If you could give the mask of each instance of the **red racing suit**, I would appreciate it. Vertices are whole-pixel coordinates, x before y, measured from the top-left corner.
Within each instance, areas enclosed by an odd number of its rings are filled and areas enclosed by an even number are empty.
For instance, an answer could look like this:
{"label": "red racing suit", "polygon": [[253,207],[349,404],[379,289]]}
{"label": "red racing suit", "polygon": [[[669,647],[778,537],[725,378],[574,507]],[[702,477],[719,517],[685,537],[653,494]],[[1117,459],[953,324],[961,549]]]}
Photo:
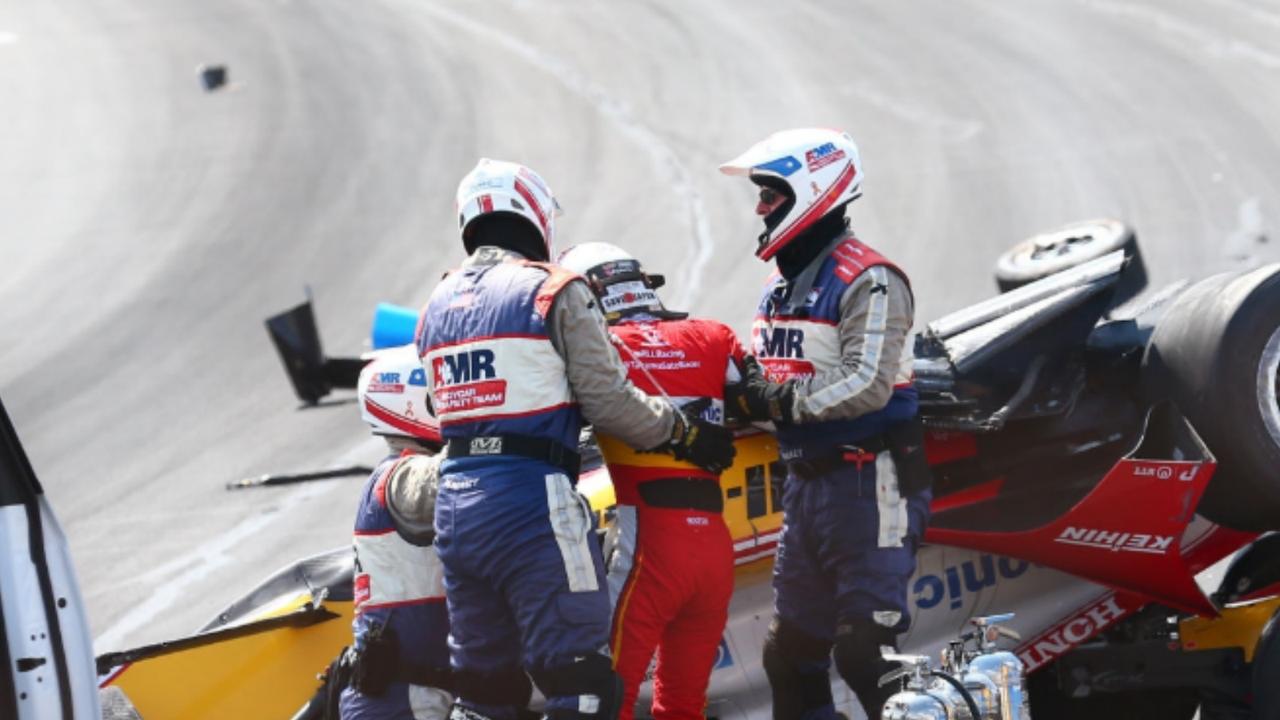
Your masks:
{"label": "red racing suit", "polygon": [[[620,441],[601,434],[599,441],[610,471],[618,504],[618,543],[609,564],[608,580],[615,608],[610,638],[611,655],[625,688],[619,720],[632,720],[638,693],[656,649],[658,658],[654,681],[652,716],[658,720],[701,719],[706,703],[706,691],[725,624],[733,585],[734,552],[731,536],[722,516],[723,498],[718,476],[664,454],[636,453]],[[659,320],[645,315],[624,320],[610,328],[623,346],[621,353],[631,382],[649,394],[667,394],[677,406],[709,398],[702,417],[715,422],[723,422],[723,388],[726,380],[737,380],[736,361],[745,353],[731,329],[716,321],[700,319]]]}

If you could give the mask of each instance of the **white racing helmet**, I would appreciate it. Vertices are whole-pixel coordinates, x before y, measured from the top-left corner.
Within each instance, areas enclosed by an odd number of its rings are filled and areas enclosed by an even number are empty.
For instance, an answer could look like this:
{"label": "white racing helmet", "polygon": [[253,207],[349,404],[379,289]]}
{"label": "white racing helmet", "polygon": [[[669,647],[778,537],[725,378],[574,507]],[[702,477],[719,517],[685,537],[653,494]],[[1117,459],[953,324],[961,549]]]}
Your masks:
{"label": "white racing helmet", "polygon": [[667,311],[655,291],[666,282],[662,275],[652,275],[645,273],[639,261],[626,251],[612,244],[601,242],[589,242],[573,246],[564,252],[557,261],[559,265],[584,277],[599,300],[607,319],[613,321],[629,314],[644,313],[665,319],[682,318],[686,314]]}
{"label": "white racing helmet", "polygon": [[756,256],[768,260],[821,218],[860,196],[862,172],[857,146],[847,133],[830,129],[794,129],[774,133],[735,158],[719,166],[722,173],[747,177],[757,184],[782,193],[789,199],[765,218],[766,230],[760,236]]}
{"label": "white racing helmet", "polygon": [[360,373],[357,388],[362,417],[372,428],[373,434],[391,437],[409,438],[438,445],[442,443],[438,421],[432,415],[427,404],[427,385],[425,372],[414,345],[404,345],[374,352]]}
{"label": "white racing helmet", "polygon": [[457,190],[456,201],[460,229],[465,239],[468,225],[481,216],[491,213],[512,213],[529,221],[539,232],[547,250],[546,258],[554,258],[554,221],[562,212],[550,188],[538,174],[528,167],[515,163],[482,158],[474,168],[462,178]]}

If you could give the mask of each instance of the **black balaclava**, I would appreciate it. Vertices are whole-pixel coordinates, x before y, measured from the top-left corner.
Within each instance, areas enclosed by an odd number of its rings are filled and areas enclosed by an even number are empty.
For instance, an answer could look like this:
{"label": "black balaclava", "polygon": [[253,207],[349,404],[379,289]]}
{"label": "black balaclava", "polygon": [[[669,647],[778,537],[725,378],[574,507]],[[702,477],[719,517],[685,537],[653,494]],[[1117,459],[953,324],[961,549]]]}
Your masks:
{"label": "black balaclava", "polygon": [[476,248],[484,246],[494,246],[519,253],[528,259],[545,262],[549,261],[546,244],[537,228],[527,219],[514,213],[506,212],[493,212],[482,215],[474,220],[466,227],[463,238],[464,247],[469,254],[474,252]]}
{"label": "black balaclava", "polygon": [[[847,230],[844,205],[831,210],[775,254],[774,258],[780,273],[787,280],[793,280],[839,234]],[[771,188],[788,198],[779,207],[764,217],[766,232],[773,232],[795,205],[795,196],[791,185],[784,180],[767,175],[758,175],[751,178],[757,185]]]}
{"label": "black balaclava", "polygon": [[780,273],[789,281],[798,275],[839,235],[847,231],[847,221],[843,206],[831,211],[802,232],[776,254],[774,258]]}

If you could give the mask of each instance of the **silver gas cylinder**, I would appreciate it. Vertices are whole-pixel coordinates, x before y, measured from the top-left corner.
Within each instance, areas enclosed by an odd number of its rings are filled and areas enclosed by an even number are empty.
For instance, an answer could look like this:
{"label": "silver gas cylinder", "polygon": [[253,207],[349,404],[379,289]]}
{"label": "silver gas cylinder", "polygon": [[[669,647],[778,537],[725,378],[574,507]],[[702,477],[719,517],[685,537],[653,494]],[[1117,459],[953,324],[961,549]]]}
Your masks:
{"label": "silver gas cylinder", "polygon": [[975,720],[960,692],[952,685],[938,677],[930,668],[929,657],[885,654],[885,660],[902,663],[901,667],[883,676],[880,682],[882,686],[905,679],[904,689],[890,697],[883,707],[881,713],[882,720]]}
{"label": "silver gas cylinder", "polygon": [[977,629],[974,652],[967,657],[966,684],[972,678],[975,683],[979,675],[987,678],[994,688],[997,713],[991,716],[994,720],[1029,720],[1030,716],[1025,686],[1025,666],[1014,653],[998,649],[997,642],[1001,637],[1018,642],[1021,638],[1018,633],[1002,625],[1015,617],[1012,613],[976,618],[972,620]]}
{"label": "silver gas cylinder", "polygon": [[881,716],[882,720],[955,720],[944,700],[919,691],[905,690],[892,696],[884,705]]}
{"label": "silver gas cylinder", "polygon": [[971,665],[960,678],[963,685],[977,706],[980,720],[1001,720],[1000,690],[996,683],[984,673],[975,671]]}
{"label": "silver gas cylinder", "polygon": [[999,649],[996,642],[1001,638],[1019,640],[1018,633],[1001,625],[1014,617],[1012,613],[971,619],[972,627],[942,651],[940,670],[932,671],[928,657],[886,654],[885,659],[902,665],[881,677],[881,686],[896,682],[905,684],[903,690],[890,698],[882,709],[881,720],[1030,720],[1024,681],[1024,666],[1014,653]]}
{"label": "silver gas cylinder", "polygon": [[1015,654],[1007,651],[995,651],[979,655],[970,660],[966,684],[969,676],[980,675],[989,679],[994,687],[999,704],[1000,711],[995,717],[999,720],[1029,720],[1030,716],[1027,697],[1024,684],[1025,669],[1023,664]]}

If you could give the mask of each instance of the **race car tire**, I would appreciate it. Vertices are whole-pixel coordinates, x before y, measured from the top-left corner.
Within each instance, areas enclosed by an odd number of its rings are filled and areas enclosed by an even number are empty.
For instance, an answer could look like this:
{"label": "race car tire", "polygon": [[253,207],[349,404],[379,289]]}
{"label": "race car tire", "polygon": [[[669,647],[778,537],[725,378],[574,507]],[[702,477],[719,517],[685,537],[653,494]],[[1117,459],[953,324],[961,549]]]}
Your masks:
{"label": "race car tire", "polygon": [[1196,283],[1174,301],[1154,329],[1142,364],[1145,392],[1151,400],[1172,399],[1218,459],[1218,466],[1197,510],[1213,521],[1241,530],[1260,531],[1280,528],[1280,263],[1249,271],[1220,274]]}
{"label": "race car tire", "polygon": [[1147,274],[1134,231],[1122,222],[1111,218],[1079,222],[1033,236],[1015,245],[997,258],[994,269],[995,280],[1001,293],[1006,292],[1098,258],[1122,248],[1129,259],[1121,285],[1117,292],[1116,303],[1129,299],[1146,287]]}
{"label": "race car tire", "polygon": [[1270,532],[1259,537],[1232,558],[1224,572],[1217,591],[1214,596],[1216,603],[1220,605],[1242,601],[1253,595],[1280,588],[1280,532]]}
{"label": "race car tire", "polygon": [[1275,681],[1280,677],[1280,609],[1272,617],[1262,631],[1255,649],[1252,672],[1253,706],[1253,720],[1280,720],[1280,688]]}

